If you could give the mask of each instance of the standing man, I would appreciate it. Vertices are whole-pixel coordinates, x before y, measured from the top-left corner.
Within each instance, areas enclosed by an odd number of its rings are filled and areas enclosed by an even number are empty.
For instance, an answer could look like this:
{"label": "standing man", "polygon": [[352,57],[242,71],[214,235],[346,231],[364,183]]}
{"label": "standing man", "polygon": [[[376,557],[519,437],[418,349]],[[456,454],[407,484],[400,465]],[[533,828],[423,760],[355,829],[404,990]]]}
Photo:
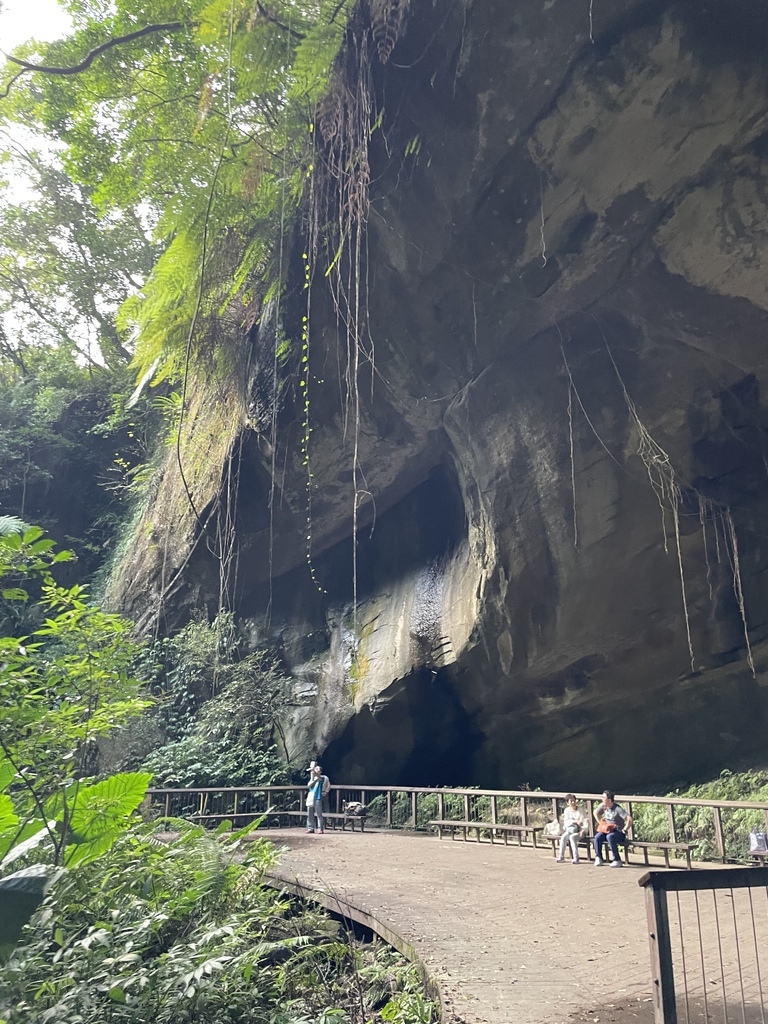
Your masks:
{"label": "standing man", "polygon": [[310,775],[308,783],[307,808],[307,833],[317,832],[319,834],[324,834],[324,812],[328,807],[328,796],[331,786],[329,778],[323,774],[321,766],[313,763],[310,768]]}

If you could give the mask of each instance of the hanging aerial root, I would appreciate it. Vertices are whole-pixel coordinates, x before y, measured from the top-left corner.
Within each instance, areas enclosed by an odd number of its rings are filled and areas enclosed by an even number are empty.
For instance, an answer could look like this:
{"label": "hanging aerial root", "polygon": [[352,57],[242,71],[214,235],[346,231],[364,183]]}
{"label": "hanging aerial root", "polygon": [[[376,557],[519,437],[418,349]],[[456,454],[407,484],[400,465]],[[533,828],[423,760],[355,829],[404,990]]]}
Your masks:
{"label": "hanging aerial root", "polygon": [[661,512],[664,549],[668,553],[666,526],[666,509],[670,510],[672,515],[687,643],[691,667],[691,671],[695,671],[695,661],[687,602],[685,578],[680,535],[679,512],[682,501],[682,492],[668,454],[655,440],[642,422],[617,366],[607,341],[604,336],[606,348],[621,388],[625,404],[638,435],[637,453],[646,468],[651,487],[657,498]]}
{"label": "hanging aerial root", "polygon": [[747,659],[753,678],[757,677],[751,649],[745,610],[745,605],[742,587],[738,546],[735,528],[730,508],[727,508],[724,515],[724,522],[728,532],[728,540],[730,549],[733,587],[739,608],[746,645]]}
{"label": "hanging aerial root", "polygon": [[578,533],[577,510],[576,486],[575,475],[574,443],[573,426],[573,410],[572,406],[573,392],[573,384],[569,377],[568,388],[568,402],[569,442],[571,477],[574,546],[578,551]]}

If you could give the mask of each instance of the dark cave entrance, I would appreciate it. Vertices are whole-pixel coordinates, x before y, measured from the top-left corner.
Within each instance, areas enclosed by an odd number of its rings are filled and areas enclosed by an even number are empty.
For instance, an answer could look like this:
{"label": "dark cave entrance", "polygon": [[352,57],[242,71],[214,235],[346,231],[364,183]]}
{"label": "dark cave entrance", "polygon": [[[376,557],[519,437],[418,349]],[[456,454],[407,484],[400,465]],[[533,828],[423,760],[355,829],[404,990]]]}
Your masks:
{"label": "dark cave entrance", "polygon": [[472,761],[484,739],[458,700],[445,670],[432,670],[424,668],[399,681],[381,695],[378,708],[365,707],[349,721],[342,735],[328,746],[323,755],[323,766],[330,776],[348,783],[366,784],[373,780],[384,785],[429,786],[462,786],[472,779]]}

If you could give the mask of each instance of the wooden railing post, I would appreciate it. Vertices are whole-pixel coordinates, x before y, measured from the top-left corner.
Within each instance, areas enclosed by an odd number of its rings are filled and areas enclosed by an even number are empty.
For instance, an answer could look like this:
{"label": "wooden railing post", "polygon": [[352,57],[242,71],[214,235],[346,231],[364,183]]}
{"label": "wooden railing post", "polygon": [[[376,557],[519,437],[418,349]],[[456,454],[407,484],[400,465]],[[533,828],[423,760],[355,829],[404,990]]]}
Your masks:
{"label": "wooden railing post", "polygon": [[521,795],[520,800],[520,811],[521,825],[526,826],[528,825],[527,807],[526,797]]}
{"label": "wooden railing post", "polygon": [[386,823],[388,827],[392,827],[393,822],[392,817],[392,795],[391,790],[388,790],[386,794]]}
{"label": "wooden railing post", "polygon": [[440,792],[438,795],[438,820],[445,820],[445,798],[444,793]]}
{"label": "wooden railing post", "polygon": [[668,915],[667,894],[663,889],[657,889],[651,880],[645,887],[646,908],[653,988],[653,1004],[655,1024],[677,1024],[673,969]]}
{"label": "wooden railing post", "polygon": [[470,798],[468,794],[464,794],[464,821],[471,821],[470,814]]}
{"label": "wooden railing post", "polygon": [[165,803],[164,816],[169,819],[170,815],[170,794],[166,792],[165,799]]}
{"label": "wooden railing post", "polygon": [[411,814],[412,826],[414,830],[416,830],[418,821],[417,814],[417,797],[418,795],[416,791],[411,792]]}
{"label": "wooden railing post", "polygon": [[667,803],[667,813],[670,838],[670,842],[677,842],[676,834],[675,815],[673,803]]}
{"label": "wooden railing post", "polygon": [[493,795],[491,798],[491,823],[496,825],[498,821],[498,817],[497,796]]}
{"label": "wooden railing post", "polygon": [[721,810],[718,806],[713,808],[715,834],[716,844],[719,858],[725,863],[726,859],[726,854],[722,823]]}

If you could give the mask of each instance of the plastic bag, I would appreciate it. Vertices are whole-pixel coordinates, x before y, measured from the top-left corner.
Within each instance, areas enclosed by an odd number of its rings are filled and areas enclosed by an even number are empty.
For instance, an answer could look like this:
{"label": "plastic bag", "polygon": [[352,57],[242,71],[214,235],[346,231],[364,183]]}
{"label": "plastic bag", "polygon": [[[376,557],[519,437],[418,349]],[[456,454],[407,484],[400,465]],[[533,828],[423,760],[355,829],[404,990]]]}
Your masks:
{"label": "plastic bag", "polygon": [[765,832],[759,831],[752,831],[749,835],[749,847],[750,853],[768,853],[768,838]]}

